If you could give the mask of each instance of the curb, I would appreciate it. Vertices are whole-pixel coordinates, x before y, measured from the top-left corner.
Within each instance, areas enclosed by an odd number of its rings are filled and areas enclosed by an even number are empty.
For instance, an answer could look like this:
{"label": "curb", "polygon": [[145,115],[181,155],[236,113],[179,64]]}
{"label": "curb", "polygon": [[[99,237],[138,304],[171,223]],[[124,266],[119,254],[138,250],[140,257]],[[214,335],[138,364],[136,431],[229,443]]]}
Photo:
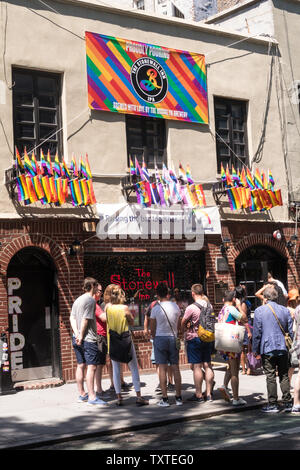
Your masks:
{"label": "curb", "polygon": [[72,434],[65,434],[58,438],[56,437],[52,438],[46,437],[43,441],[42,435],[38,441],[31,441],[23,444],[11,445],[4,447],[0,446],[0,449],[5,450],[22,450],[33,449],[41,447],[48,446],[70,441],[82,440],[92,438],[120,434],[131,431],[137,431],[149,429],[182,422],[201,420],[217,416],[257,409],[268,403],[266,400],[262,400],[259,404],[253,404],[236,407],[231,407],[225,408],[215,411],[208,411],[204,413],[190,416],[166,419],[165,417],[163,421],[152,422],[135,425],[129,425],[110,430]]}

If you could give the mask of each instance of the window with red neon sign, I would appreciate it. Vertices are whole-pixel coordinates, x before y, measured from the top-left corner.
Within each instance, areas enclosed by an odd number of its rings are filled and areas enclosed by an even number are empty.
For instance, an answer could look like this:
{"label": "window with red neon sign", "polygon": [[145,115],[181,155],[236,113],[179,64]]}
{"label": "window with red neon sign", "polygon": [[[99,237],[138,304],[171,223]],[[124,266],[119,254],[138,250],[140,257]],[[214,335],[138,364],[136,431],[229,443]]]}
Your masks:
{"label": "window with red neon sign", "polygon": [[155,293],[158,283],[164,282],[169,288],[173,300],[177,301],[182,311],[192,300],[190,296],[190,289],[193,283],[205,283],[205,261],[203,252],[198,252],[194,253],[174,253],[120,254],[110,253],[112,254],[86,253],[85,260],[85,276],[90,276],[94,277],[102,284],[103,290],[110,284],[114,283],[120,286],[124,291],[126,295],[126,302],[135,313],[135,327],[139,328],[143,327],[145,310],[155,298]]}

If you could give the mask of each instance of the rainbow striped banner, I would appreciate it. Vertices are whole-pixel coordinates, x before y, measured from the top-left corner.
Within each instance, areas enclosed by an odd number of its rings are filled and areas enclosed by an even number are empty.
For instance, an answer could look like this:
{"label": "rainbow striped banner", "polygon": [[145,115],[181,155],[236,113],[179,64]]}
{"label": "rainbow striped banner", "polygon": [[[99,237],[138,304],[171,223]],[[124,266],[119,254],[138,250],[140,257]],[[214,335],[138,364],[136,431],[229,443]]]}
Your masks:
{"label": "rainbow striped banner", "polygon": [[86,32],[86,46],[88,93],[88,102],[91,109],[167,119],[208,124],[207,80],[204,55],[162,47],[144,43],[94,33]]}

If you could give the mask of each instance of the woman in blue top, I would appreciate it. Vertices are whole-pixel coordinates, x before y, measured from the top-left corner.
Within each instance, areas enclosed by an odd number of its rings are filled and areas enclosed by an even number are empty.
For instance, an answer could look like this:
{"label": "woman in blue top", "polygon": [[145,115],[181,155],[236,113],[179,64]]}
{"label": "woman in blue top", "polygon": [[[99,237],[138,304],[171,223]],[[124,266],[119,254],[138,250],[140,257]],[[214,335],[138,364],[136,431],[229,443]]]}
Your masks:
{"label": "woman in blue top", "polygon": [[[218,317],[218,322],[224,322],[234,324],[244,325],[248,321],[247,316],[243,310],[240,301],[236,297],[235,289],[231,291],[226,291],[224,298],[224,305]],[[238,396],[239,388],[239,378],[238,378],[240,363],[240,353],[224,352],[224,356],[228,361],[233,398],[232,405],[235,406],[245,405],[247,402]],[[221,387],[219,390],[227,401],[231,400],[225,387]]]}

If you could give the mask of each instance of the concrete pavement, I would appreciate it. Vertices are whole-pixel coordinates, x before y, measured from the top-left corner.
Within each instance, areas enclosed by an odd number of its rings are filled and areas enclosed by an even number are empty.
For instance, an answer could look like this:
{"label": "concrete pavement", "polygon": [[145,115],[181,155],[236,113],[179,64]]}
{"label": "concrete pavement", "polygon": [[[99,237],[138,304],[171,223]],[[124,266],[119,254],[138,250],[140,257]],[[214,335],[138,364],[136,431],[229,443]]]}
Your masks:
{"label": "concrete pavement", "polygon": [[[224,414],[262,406],[266,400],[266,386],[264,374],[252,376],[240,375],[240,394],[247,402],[246,406],[236,408],[223,400],[217,388],[222,385],[225,371],[225,367],[214,367],[216,385],[214,393],[214,401],[210,403],[197,403],[184,401],[194,393],[192,370],[182,370],[182,386],[183,406],[175,406],[175,392],[169,392],[171,406],[167,408],[161,408],[156,404],[160,396],[155,393],[155,389],[158,383],[157,374],[141,374],[142,395],[150,400],[150,406],[139,407],[135,406],[135,394],[134,390],[124,393],[125,405],[117,408],[113,395],[107,400],[111,406],[106,408],[100,407],[93,407],[84,403],[77,403],[78,394],[76,384],[66,384],[59,387],[37,390],[30,390],[20,391],[15,394],[0,396],[0,449],[27,448],[33,444],[54,442],[75,437],[81,437],[114,433],[131,430],[144,429],[157,425],[162,425],[179,420],[203,419],[219,414]],[[108,379],[103,379],[103,386],[104,390],[108,388],[110,384]],[[130,375],[124,379],[130,383],[131,379]],[[280,399],[281,393],[278,385]]]}

